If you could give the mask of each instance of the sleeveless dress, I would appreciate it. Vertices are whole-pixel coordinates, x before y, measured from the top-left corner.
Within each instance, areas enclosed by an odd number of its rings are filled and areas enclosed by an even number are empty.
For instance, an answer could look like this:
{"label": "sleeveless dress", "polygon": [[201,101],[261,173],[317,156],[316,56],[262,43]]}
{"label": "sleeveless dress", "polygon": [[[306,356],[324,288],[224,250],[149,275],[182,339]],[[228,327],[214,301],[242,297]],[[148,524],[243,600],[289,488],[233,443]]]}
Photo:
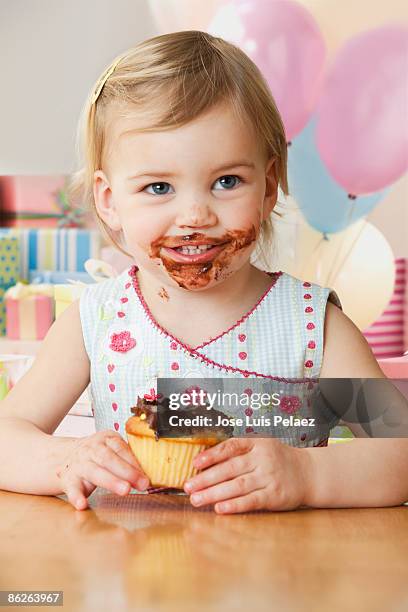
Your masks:
{"label": "sleeveless dress", "polygon": [[[180,341],[154,319],[142,295],[137,278],[137,266],[132,265],[115,278],[89,285],[83,290],[79,302],[80,317],[85,347],[90,361],[90,387],[96,430],[107,429],[117,430],[126,440],[125,423],[131,415],[130,408],[136,404],[137,398],[157,392],[157,378],[234,378],[234,384],[242,384],[247,387],[251,380],[275,381],[289,386],[286,404],[280,406],[288,415],[294,413],[290,399],[296,386],[309,384],[319,376],[323,355],[323,335],[326,304],[328,299],[341,308],[338,296],[332,289],[299,279],[285,272],[267,272],[271,278],[271,285],[249,311],[218,336],[195,347],[191,347]],[[296,435],[286,434],[279,436],[286,443],[299,447],[327,445],[328,435],[316,439],[309,431],[297,431]]]}

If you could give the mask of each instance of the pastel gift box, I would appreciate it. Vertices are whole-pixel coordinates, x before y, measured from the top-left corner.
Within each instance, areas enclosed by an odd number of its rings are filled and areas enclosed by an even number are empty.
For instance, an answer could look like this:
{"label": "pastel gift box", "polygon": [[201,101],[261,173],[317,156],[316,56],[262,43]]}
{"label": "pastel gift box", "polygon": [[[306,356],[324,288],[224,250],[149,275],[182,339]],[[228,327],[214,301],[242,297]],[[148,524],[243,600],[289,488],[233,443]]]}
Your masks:
{"label": "pastel gift box", "polygon": [[47,176],[15,176],[0,176],[0,195],[1,203],[0,224],[9,227],[35,227],[39,228],[50,227],[79,227],[83,225],[85,218],[85,213],[78,207],[73,207],[68,203],[65,190],[67,177],[63,175]]}
{"label": "pastel gift box", "polygon": [[0,233],[0,285],[11,285],[16,283],[19,279],[20,267],[20,246],[18,238],[6,234]]}
{"label": "pastel gift box", "polygon": [[1,285],[0,283],[0,337],[5,335],[6,333],[6,310],[5,306],[4,297],[6,291],[9,287],[9,285]]}
{"label": "pastel gift box", "polygon": [[80,298],[82,292],[87,285],[80,283],[74,283],[70,284],[69,283],[65,284],[59,284],[54,286],[55,308],[55,318],[58,318],[71,303],[76,300]]}
{"label": "pastel gift box", "polygon": [[68,283],[71,280],[78,281],[89,284],[94,282],[93,278],[86,272],[64,272],[48,270],[29,270],[29,277],[30,283],[39,284],[37,283],[60,284]]}
{"label": "pastel gift box", "polygon": [[17,238],[0,234],[0,336],[4,336],[6,332],[6,317],[4,299],[5,291],[12,286],[18,281],[20,268],[20,250],[19,243]]}
{"label": "pastel gift box", "polygon": [[403,325],[404,329],[403,334],[404,349],[404,353],[408,351],[408,259],[406,259],[406,275],[405,292],[404,297],[403,320]]}
{"label": "pastel gift box", "polygon": [[9,390],[9,385],[8,378],[6,374],[2,369],[0,363],[0,401],[5,398]]}
{"label": "pastel gift box", "polygon": [[7,290],[4,297],[6,308],[6,335],[9,339],[18,340],[39,340],[45,337],[54,320],[54,289],[52,285],[27,285],[22,283],[18,283]]}
{"label": "pastel gift box", "polygon": [[400,257],[395,259],[395,265],[396,275],[393,293],[390,301],[386,308],[377,320],[363,332],[371,348],[374,355],[377,359],[384,359],[402,356],[404,352],[404,309],[406,309],[406,291],[408,271],[407,259]]}
{"label": "pastel gift box", "polygon": [[20,248],[20,280],[29,280],[29,270],[44,270],[76,272],[83,271],[85,262],[88,258],[98,258],[100,249],[101,236],[98,230],[80,229],[73,228],[63,229],[34,229],[12,228],[0,228],[0,236],[18,237]]}
{"label": "pastel gift box", "polygon": [[378,362],[381,368],[384,373],[388,378],[397,379],[408,379],[408,354],[398,357],[391,358],[385,359],[379,359]]}
{"label": "pastel gift box", "polygon": [[0,354],[0,400],[4,398],[6,394],[10,391],[17,382],[26,372],[31,366],[34,360],[34,355],[16,354]]}

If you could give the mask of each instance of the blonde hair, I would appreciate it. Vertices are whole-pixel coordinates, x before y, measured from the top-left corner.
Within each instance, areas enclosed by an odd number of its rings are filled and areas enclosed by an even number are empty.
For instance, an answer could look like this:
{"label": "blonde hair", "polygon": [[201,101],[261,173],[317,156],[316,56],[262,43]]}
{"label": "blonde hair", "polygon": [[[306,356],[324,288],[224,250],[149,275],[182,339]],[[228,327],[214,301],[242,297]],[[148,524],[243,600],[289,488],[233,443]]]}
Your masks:
{"label": "blonde hair", "polygon": [[[107,127],[111,118],[116,116],[127,117],[135,110],[141,110],[148,126],[139,131],[164,130],[184,125],[222,101],[230,103],[240,121],[249,120],[267,158],[275,157],[275,176],[283,193],[288,196],[287,163],[287,145],[284,126],[270,90],[259,69],[241,49],[223,39],[202,31],[191,30],[174,32],[145,40],[117,57],[103,73],[90,93],[82,110],[77,133],[77,153],[79,160],[79,169],[70,176],[68,191],[70,199],[79,200],[95,212],[103,234],[123,253],[130,255],[117,240],[117,232],[113,232],[97,214],[93,193],[93,179],[95,170],[102,169],[107,147]],[[272,245],[273,224],[270,216],[262,223],[256,255],[267,262],[267,255],[263,249]],[[282,216],[274,210],[274,214]]]}

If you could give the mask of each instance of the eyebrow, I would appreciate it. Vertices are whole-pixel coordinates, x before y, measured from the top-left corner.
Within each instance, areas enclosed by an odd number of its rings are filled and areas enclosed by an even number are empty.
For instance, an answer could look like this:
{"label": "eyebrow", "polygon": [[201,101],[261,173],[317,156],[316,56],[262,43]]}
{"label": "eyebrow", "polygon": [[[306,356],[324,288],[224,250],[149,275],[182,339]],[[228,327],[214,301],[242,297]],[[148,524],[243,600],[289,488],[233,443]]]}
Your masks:
{"label": "eyebrow", "polygon": [[[251,169],[255,169],[255,164],[246,160],[240,160],[235,162],[230,162],[212,170],[211,174],[212,173],[223,171],[233,168],[240,167],[246,167]],[[156,177],[173,177],[177,175],[170,172],[156,171],[143,171],[143,173],[129,177],[128,176],[127,180],[132,180],[137,178]]]}

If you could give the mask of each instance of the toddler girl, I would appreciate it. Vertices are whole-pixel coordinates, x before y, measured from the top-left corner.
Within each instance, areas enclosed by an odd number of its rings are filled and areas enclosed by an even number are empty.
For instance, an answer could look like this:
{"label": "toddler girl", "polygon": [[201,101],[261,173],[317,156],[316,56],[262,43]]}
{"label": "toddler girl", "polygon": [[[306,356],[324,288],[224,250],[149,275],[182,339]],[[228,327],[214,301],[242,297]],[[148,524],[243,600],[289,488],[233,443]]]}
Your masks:
{"label": "toddler girl", "polygon": [[[257,67],[241,50],[221,39],[199,31],[181,31],[146,40],[117,58],[97,83],[84,107],[80,128],[82,164],[72,183],[72,195],[79,193],[94,209],[103,232],[136,263],[117,277],[88,287],[51,327],[32,368],[2,402],[0,442],[1,463],[0,488],[36,494],[65,494],[77,510],[87,508],[87,498],[98,485],[124,496],[133,487],[144,491],[150,484],[128,446],[124,426],[137,397],[155,397],[157,377],[260,379],[299,383],[319,377],[384,377],[362,334],[343,312],[336,292],[280,271],[268,272],[262,258],[269,249],[279,186],[287,194],[287,146],[283,124],[269,90]],[[348,444],[327,445],[327,438],[302,432],[291,438],[234,437],[199,454],[194,463],[201,471],[184,485],[193,505],[213,504],[217,513],[243,512],[256,509],[287,510],[305,506],[324,507],[396,505],[407,500],[408,443],[404,440],[357,439]],[[81,439],[54,437],[52,433],[90,381],[97,433]],[[357,424],[348,425],[358,437],[365,434]]]}

